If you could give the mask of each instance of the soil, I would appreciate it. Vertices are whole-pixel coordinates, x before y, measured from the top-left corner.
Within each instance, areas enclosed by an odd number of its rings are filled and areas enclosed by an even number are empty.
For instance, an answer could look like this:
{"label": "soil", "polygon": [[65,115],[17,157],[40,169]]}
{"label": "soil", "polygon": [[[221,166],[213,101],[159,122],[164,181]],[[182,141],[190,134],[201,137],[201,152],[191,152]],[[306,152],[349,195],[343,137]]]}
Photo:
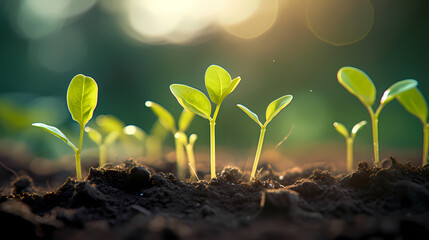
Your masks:
{"label": "soil", "polygon": [[237,168],[225,167],[214,180],[189,181],[178,180],[171,172],[167,174],[133,160],[125,160],[122,164],[90,169],[86,178],[80,182],[69,177],[59,188],[47,192],[46,179],[30,174],[16,174],[9,186],[3,188],[0,202],[1,238],[30,239],[228,239],[429,239],[429,166],[416,167],[410,163],[402,164],[393,158],[384,160],[382,168],[372,168],[365,162],[360,162],[357,170],[349,174],[325,168],[309,168],[299,171],[280,173],[268,164],[263,165],[258,180],[250,183],[248,175]]}

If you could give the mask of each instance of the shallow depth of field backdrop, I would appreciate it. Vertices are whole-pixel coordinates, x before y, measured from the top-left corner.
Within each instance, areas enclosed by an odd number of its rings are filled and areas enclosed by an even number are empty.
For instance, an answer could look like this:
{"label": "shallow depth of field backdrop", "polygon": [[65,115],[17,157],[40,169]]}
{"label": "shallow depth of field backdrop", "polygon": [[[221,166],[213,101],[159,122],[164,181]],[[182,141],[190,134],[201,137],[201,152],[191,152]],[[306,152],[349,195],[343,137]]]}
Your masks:
{"label": "shallow depth of field backdrop", "polygon": [[[193,86],[205,92],[204,73],[209,65],[216,64],[225,68],[233,77],[242,76],[242,81],[235,91],[223,103],[217,123],[216,148],[230,152],[240,161],[251,159],[254,153],[260,128],[235,106],[242,103],[263,117],[267,103],[285,94],[294,94],[294,100],[268,127],[264,151],[274,151],[274,147],[293,129],[288,139],[276,149],[279,153],[298,160],[312,154],[321,160],[345,155],[344,138],[331,126],[334,121],[342,122],[350,128],[360,120],[369,120],[369,115],[361,103],[337,82],[336,73],[340,67],[348,65],[362,69],[371,77],[377,88],[377,104],[384,90],[396,81],[409,78],[416,79],[423,94],[429,99],[429,2],[425,0],[283,0],[225,0],[211,1],[189,0],[125,0],[121,1],[107,0],[5,0],[0,3],[0,138],[2,151],[27,151],[35,156],[55,159],[72,153],[64,143],[44,132],[30,127],[31,122],[42,122],[57,126],[76,139],[78,135],[78,125],[70,119],[65,100],[67,86],[74,75],[80,73],[93,77],[99,85],[99,101],[94,115],[113,114],[127,124],[136,124],[148,132],[156,120],[154,114],[144,106],[144,101],[151,100],[165,106],[177,117],[182,109],[168,89],[171,83],[181,83]],[[408,160],[420,158],[422,132],[419,120],[409,114],[395,101],[384,109],[380,116],[380,158],[396,153]],[[358,134],[355,144],[356,160],[372,160],[371,129],[369,124]],[[208,153],[209,133],[208,121],[197,116],[188,131],[199,135],[195,151]],[[165,149],[173,149],[170,135],[165,142]],[[86,136],[85,148],[95,147]]]}

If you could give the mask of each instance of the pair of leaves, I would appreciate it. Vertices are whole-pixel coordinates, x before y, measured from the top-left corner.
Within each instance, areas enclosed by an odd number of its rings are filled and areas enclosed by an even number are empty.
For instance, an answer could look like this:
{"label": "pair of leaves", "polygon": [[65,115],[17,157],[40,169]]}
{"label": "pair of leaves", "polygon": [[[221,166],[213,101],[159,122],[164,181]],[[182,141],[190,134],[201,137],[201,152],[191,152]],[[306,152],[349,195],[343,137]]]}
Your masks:
{"label": "pair of leaves", "polygon": [[[238,77],[232,80],[230,74],[226,70],[219,66],[212,65],[206,70],[205,77],[205,84],[210,97],[211,101],[218,105],[220,105],[225,97],[234,91],[237,86],[242,79]],[[212,120],[211,115],[211,105],[210,101],[205,94],[198,90],[189,86],[181,84],[173,84],[169,87],[171,91],[178,101],[182,106],[184,108],[200,116],[209,120]]]}
{"label": "pair of leaves", "polygon": [[[356,96],[363,104],[367,106],[371,106],[374,104],[376,96],[376,89],[374,84],[370,78],[366,73],[359,69],[354,67],[343,67],[337,72],[337,77],[340,84],[345,88],[352,94]],[[397,96],[403,92],[416,87],[418,83],[415,80],[409,79],[407,80],[403,80],[396,83],[389,87],[384,93],[380,103],[384,105],[393,100]]]}
{"label": "pair of leaves", "polygon": [[[98,94],[98,87],[95,81],[90,77],[85,76],[81,74],[77,74],[72,80],[69,85],[67,92],[67,103],[70,114],[71,113],[73,120],[78,122],[82,130],[83,130],[88,121],[92,118],[95,108],[97,104]],[[62,140],[76,151],[78,150],[71,142],[58,128],[41,123],[32,123],[33,126],[41,128],[46,131],[61,139]]]}
{"label": "pair of leaves", "polygon": [[236,105],[245,112],[248,116],[262,127],[267,125],[274,117],[292,101],[293,97],[292,95],[285,95],[271,102],[268,106],[266,110],[266,120],[265,124],[262,124],[256,114],[246,107],[240,104]]}
{"label": "pair of leaves", "polygon": [[85,132],[87,132],[90,139],[96,143],[99,146],[103,144],[105,145],[109,145],[111,144],[119,137],[120,133],[121,132],[115,131],[113,131],[108,134],[104,139],[104,141],[103,142],[103,138],[100,132],[93,128],[89,127],[85,127]]}
{"label": "pair of leaves", "polygon": [[427,123],[428,113],[428,106],[426,101],[424,97],[420,91],[416,88],[413,88],[409,90],[401,93],[397,96],[397,99],[404,108],[409,112],[421,120],[422,123],[425,124]]}
{"label": "pair of leaves", "polygon": [[358,123],[353,127],[350,136],[347,129],[343,124],[342,124],[338,122],[334,122],[333,126],[334,126],[337,131],[347,139],[350,137],[353,139],[357,133],[361,128],[367,124],[367,121],[363,120]]}
{"label": "pair of leaves", "polygon": [[[167,129],[173,133],[173,134],[177,132],[176,123],[171,113],[163,107],[160,105],[154,102],[150,101],[146,101],[145,106],[150,107],[155,114],[158,118],[161,124]],[[180,132],[185,132],[188,128],[194,117],[194,113],[184,109],[181,114],[178,121],[178,128]]]}

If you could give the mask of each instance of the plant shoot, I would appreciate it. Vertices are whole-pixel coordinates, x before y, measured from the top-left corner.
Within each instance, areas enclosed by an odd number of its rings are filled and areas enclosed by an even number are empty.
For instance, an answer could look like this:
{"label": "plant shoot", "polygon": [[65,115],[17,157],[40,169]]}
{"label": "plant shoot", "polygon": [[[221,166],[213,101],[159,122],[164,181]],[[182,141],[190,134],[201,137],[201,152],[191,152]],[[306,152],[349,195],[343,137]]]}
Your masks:
{"label": "plant shoot", "polygon": [[350,172],[353,170],[353,147],[354,139],[357,133],[361,128],[367,124],[367,121],[361,121],[355,125],[352,129],[351,133],[349,135],[347,128],[342,124],[338,122],[334,122],[333,125],[338,132],[345,137],[346,141],[346,146],[347,166],[347,171]]}
{"label": "plant shoot", "polygon": [[367,74],[358,68],[347,66],[348,67],[343,67],[338,71],[337,76],[339,83],[353,95],[357,97],[367,109],[370,115],[372,125],[373,137],[374,161],[377,167],[379,164],[379,154],[378,131],[378,125],[379,115],[384,106],[395,98],[399,94],[417,86],[417,81],[413,80],[402,80],[392,85],[384,92],[379,105],[375,112],[372,106],[374,104],[376,96],[376,89],[374,84]]}
{"label": "plant shoot", "polygon": [[216,178],[215,152],[215,125],[221,104],[225,97],[232,93],[242,79],[239,77],[232,79],[229,73],[221,67],[216,65],[210,65],[205,73],[205,84],[211,101],[216,104],[215,111],[211,117],[211,103],[204,93],[194,88],[181,84],[174,84],[170,85],[170,90],[182,107],[210,121],[210,154],[211,178]]}
{"label": "plant shoot", "polygon": [[81,170],[81,154],[83,143],[83,138],[85,126],[92,117],[97,104],[98,94],[98,87],[95,81],[90,77],[79,74],[73,78],[68,88],[67,95],[67,105],[73,119],[74,120],[79,123],[80,129],[79,144],[77,148],[58,128],[41,123],[32,123],[33,126],[41,128],[46,131],[61,139],[74,150],[76,162],[76,176],[79,181],[82,177]]}
{"label": "plant shoot", "polygon": [[258,117],[259,116],[244,106],[240,104],[237,105],[240,109],[244,111],[247,115],[259,125],[261,129],[258,144],[254,162],[250,178],[251,181],[255,179],[257,168],[261,153],[265,134],[268,123],[271,122],[274,117],[292,101],[293,97],[292,95],[285,95],[275,100],[269,104],[266,110],[266,120],[264,124],[261,123]]}

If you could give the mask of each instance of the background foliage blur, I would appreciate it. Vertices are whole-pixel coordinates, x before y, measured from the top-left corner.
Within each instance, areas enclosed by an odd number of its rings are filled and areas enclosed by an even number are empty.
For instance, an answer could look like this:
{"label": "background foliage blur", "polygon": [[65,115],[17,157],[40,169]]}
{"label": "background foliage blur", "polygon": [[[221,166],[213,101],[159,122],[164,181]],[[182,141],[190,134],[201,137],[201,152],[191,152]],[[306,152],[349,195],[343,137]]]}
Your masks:
{"label": "background foliage blur", "polygon": [[[418,80],[422,93],[429,99],[429,75],[427,68],[429,61],[429,2],[425,0],[408,1],[404,0],[222,0],[212,1],[190,0],[121,0],[5,0],[0,2],[0,135],[0,139],[28,144],[36,154],[54,158],[66,153],[67,146],[40,130],[29,127],[32,122],[43,122],[57,126],[76,139],[78,132],[77,124],[72,121],[68,112],[65,99],[67,87],[73,76],[80,73],[93,77],[99,85],[99,101],[94,115],[112,114],[127,124],[134,124],[149,132],[156,120],[155,115],[143,104],[148,99],[165,106],[177,117],[182,109],[168,89],[171,83],[181,83],[193,86],[205,92],[204,73],[209,65],[216,64],[225,68],[233,77],[242,76],[242,81],[234,93],[225,100],[218,119],[216,140],[218,146],[239,149],[252,149],[256,146],[259,129],[235,104],[243,104],[257,113],[264,119],[265,109],[269,102],[285,94],[294,94],[294,100],[268,127],[266,143],[274,145],[281,141],[294,126],[289,138],[279,147],[280,151],[288,152],[336,141],[342,151],[344,139],[332,127],[333,121],[339,121],[350,127],[361,120],[369,120],[369,116],[362,104],[339,85],[336,79],[337,69],[348,64],[366,71],[377,87],[377,100],[384,90],[396,81],[411,78]],[[417,118],[410,115],[395,101],[384,109],[380,117],[380,149],[382,157],[388,155],[387,148],[421,150],[421,125]],[[200,135],[196,148],[208,146],[209,129],[207,120],[196,117],[189,132]],[[357,137],[357,144],[371,148],[371,129],[367,125]],[[91,144],[87,137],[84,145]],[[167,145],[172,143],[168,136]]]}

